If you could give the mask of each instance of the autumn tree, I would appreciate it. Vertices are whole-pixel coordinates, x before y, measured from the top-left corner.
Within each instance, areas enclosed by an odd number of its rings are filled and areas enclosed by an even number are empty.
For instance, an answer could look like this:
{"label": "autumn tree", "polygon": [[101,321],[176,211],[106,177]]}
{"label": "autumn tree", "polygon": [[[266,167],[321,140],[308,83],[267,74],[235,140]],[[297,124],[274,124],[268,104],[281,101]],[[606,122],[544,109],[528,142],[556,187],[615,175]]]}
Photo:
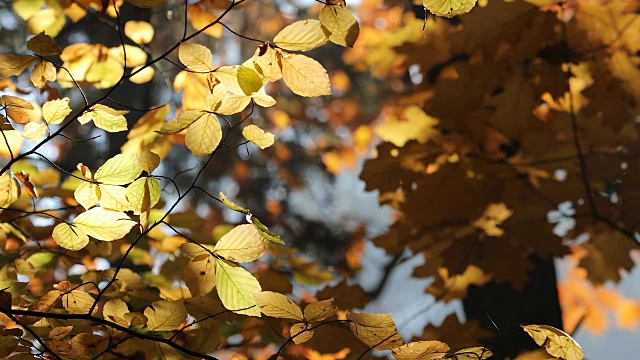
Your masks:
{"label": "autumn tree", "polygon": [[[629,251],[636,246],[633,180],[638,89],[636,8],[625,3],[490,2],[474,9],[475,1],[425,2],[415,9],[407,4],[364,2],[356,13],[342,1],[319,2],[307,9],[283,2],[132,0],[13,0],[10,9],[20,18],[12,50],[0,55],[2,140],[0,183],[0,354],[10,359],[225,358],[372,358],[375,350],[387,350],[396,359],[483,359],[515,351],[502,342],[511,328],[559,359],[581,359],[584,353],[568,334],[578,323],[590,321],[591,309],[574,309],[561,321],[552,258],[572,252],[585,277],[595,284],[620,279],[619,268],[630,269]],[[321,229],[285,213],[279,191],[304,186],[298,178],[301,159],[318,158],[334,174],[368,157],[361,178],[400,214],[390,231],[374,240],[393,257],[386,274],[403,261],[406,247],[427,260],[413,275],[437,279],[427,290],[442,302],[469,296],[467,313],[497,327],[495,334],[468,331],[453,318],[405,344],[391,315],[358,312],[385,287],[384,276],[377,290],[367,293],[347,281],[355,274],[363,235],[357,231],[338,271],[331,272],[287,243],[302,244]],[[326,134],[311,142],[315,151],[304,152],[298,142],[283,140],[296,117],[327,119],[328,127],[307,119],[307,129],[350,128],[350,143]],[[508,307],[488,308],[497,289],[503,302],[539,294],[551,303],[516,307],[532,310],[523,317]],[[351,78],[373,85],[365,71],[386,80],[356,94]],[[335,281],[317,293],[293,291],[305,285]],[[594,30],[593,16],[606,8],[612,16],[598,21],[608,32]],[[328,235],[327,255],[349,245]],[[337,53],[352,67],[337,70]],[[383,142],[371,153],[375,133]],[[572,292],[559,299],[570,303]]]}

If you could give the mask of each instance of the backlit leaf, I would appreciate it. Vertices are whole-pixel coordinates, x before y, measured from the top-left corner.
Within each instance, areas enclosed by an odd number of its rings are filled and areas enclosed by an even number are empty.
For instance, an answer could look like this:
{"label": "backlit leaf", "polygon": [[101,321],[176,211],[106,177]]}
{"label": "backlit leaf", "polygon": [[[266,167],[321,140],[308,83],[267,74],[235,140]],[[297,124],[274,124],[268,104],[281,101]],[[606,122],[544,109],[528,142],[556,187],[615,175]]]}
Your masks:
{"label": "backlit leaf", "polygon": [[211,153],[216,149],[220,142],[222,137],[222,130],[218,118],[213,114],[207,113],[207,114],[199,118],[188,127],[185,139],[185,143],[194,156],[203,156]]}
{"label": "backlit leaf", "polygon": [[7,207],[13,203],[13,202],[17,201],[20,195],[20,188],[19,184],[16,179],[11,176],[12,175],[4,174],[0,176],[0,207]]}
{"label": "backlit leaf", "polygon": [[303,323],[298,323],[291,326],[290,331],[290,336],[292,337],[295,344],[300,344],[305,342],[311,339],[314,334],[314,330],[304,330],[307,328],[307,324]]}
{"label": "backlit leaf", "polygon": [[150,43],[153,38],[154,34],[154,30],[153,26],[149,23],[145,21],[138,21],[130,20],[125,23],[124,30],[125,35],[131,39],[137,44],[145,44]]}
{"label": "backlit leaf", "polygon": [[127,122],[124,116],[129,111],[121,110],[116,110],[100,104],[96,104],[90,109],[83,113],[78,119],[81,124],[85,124],[91,121],[99,128],[109,132],[118,132],[127,130]]}
{"label": "backlit leaf", "polygon": [[358,22],[351,12],[345,8],[338,6],[329,6],[325,5],[322,9],[319,15],[319,19],[321,23],[330,33],[329,40],[334,43],[342,46],[353,47],[358,37],[360,30]]}
{"label": "backlit leaf", "polygon": [[259,72],[267,79],[273,82],[277,81],[282,78],[282,74],[281,67],[276,51],[271,47],[265,44],[258,48],[255,53],[253,58],[254,64],[258,72]]}
{"label": "backlit leaf", "polygon": [[42,88],[49,82],[54,82],[57,78],[55,66],[50,62],[43,60],[39,60],[34,66],[30,78],[35,87]]}
{"label": "backlit leaf", "polygon": [[4,77],[15,76],[19,75],[27,68],[33,64],[36,60],[36,58],[30,55],[3,54],[0,54],[0,77]]}
{"label": "backlit leaf", "polygon": [[[140,178],[129,185],[126,189],[126,197],[131,205],[133,206],[133,210],[135,214],[139,214],[145,211],[144,206],[144,197],[148,196],[149,203],[146,205],[150,208],[156,205],[160,199],[161,192],[161,188],[158,180],[152,177],[147,177],[145,178]],[[149,193],[145,195],[145,192]]]}
{"label": "backlit leaf", "polygon": [[211,51],[207,48],[205,46],[188,42],[184,42],[180,44],[179,51],[179,58],[181,62],[191,70],[201,72],[208,72],[214,69],[212,66],[213,61]]}
{"label": "backlit leaf", "polygon": [[318,47],[324,44],[328,41],[328,35],[322,27],[320,21],[309,19],[307,20],[301,20],[287,26],[276,35],[273,41],[274,44],[283,49],[293,51],[307,51]]}
{"label": "backlit leaf", "polygon": [[161,300],[152,303],[151,306],[145,309],[144,314],[148,319],[147,326],[151,331],[164,331],[177,329],[187,320],[187,311],[182,301]]}
{"label": "backlit leaf", "polygon": [[567,360],[582,360],[584,357],[584,353],[579,344],[569,335],[563,331],[551,326],[545,325],[524,325],[522,327],[540,347],[544,345],[550,355]]}
{"label": "backlit leaf", "polygon": [[352,331],[362,342],[376,350],[384,350],[396,347],[402,344],[402,337],[397,333],[397,329],[395,323],[392,318],[391,314],[361,314],[348,312],[346,316],[350,321],[349,325]]}
{"label": "backlit leaf", "polygon": [[224,205],[233,210],[236,211],[246,214],[250,213],[250,211],[249,210],[239,206],[231,201],[226,197],[226,195],[221,192],[219,193],[220,199]]}
{"label": "backlit leaf", "polygon": [[279,293],[268,291],[264,291],[259,293],[254,294],[254,297],[261,310],[265,315],[278,318],[284,318],[302,321],[303,317],[300,307],[283,295]]}
{"label": "backlit leaf", "polygon": [[116,298],[106,302],[103,307],[103,315],[104,319],[111,321],[124,326],[128,326],[128,322],[124,318],[125,314],[130,313],[127,304],[120,298]]}
{"label": "backlit leaf", "polygon": [[85,232],[77,227],[72,228],[71,226],[65,223],[61,223],[56,226],[53,231],[52,235],[55,242],[62,247],[69,250],[76,251],[83,249],[89,242],[89,239]]}
{"label": "backlit leaf", "polygon": [[397,360],[418,360],[429,359],[428,355],[436,353],[446,353],[450,349],[448,345],[439,341],[416,341],[391,349],[391,355]]}
{"label": "backlit leaf", "polygon": [[249,141],[255,144],[262,149],[264,149],[274,144],[275,135],[271,134],[273,133],[266,132],[255,125],[248,125],[243,129],[242,133],[245,138]]}
{"label": "backlit leaf", "polygon": [[216,285],[218,294],[225,308],[229,309],[236,313],[251,316],[260,316],[260,310],[253,296],[262,290],[260,284],[254,276],[246,270],[239,266],[223,260],[216,259]]}
{"label": "backlit leaf", "polygon": [[161,160],[160,156],[154,152],[148,150],[144,150],[144,151],[140,153],[137,160],[140,167],[145,171],[149,173],[153,172],[159,165]]}
{"label": "backlit leaf", "polygon": [[44,123],[34,122],[30,122],[25,125],[22,135],[25,138],[33,142],[37,142],[45,136],[47,132],[47,127]]}
{"label": "backlit leaf", "polygon": [[190,292],[193,297],[207,294],[212,291],[216,284],[215,261],[213,257],[207,253],[206,254],[200,255],[194,258],[186,267],[184,273],[184,280]]}
{"label": "backlit leaf", "polygon": [[76,189],[74,192],[74,197],[78,203],[86,209],[88,209],[96,205],[100,200],[100,190],[97,184],[86,182],[82,182]]}
{"label": "backlit leaf", "polygon": [[119,154],[109,159],[98,169],[94,175],[95,180],[101,183],[111,185],[122,185],[130,183],[136,179],[141,174],[142,170],[139,166],[137,160],[137,154],[131,153],[126,153],[124,154]]}
{"label": "backlit leaf", "polygon": [[94,302],[94,298],[89,294],[83,291],[79,290],[72,290],[72,291],[63,295],[61,299],[63,307],[71,314],[84,314],[88,313],[90,309]]}
{"label": "backlit leaf", "polygon": [[265,252],[269,245],[269,241],[263,238],[252,224],[243,224],[235,227],[221,238],[215,245],[214,253],[228,260],[235,262],[247,262],[254,261]]}
{"label": "backlit leaf", "polygon": [[439,16],[447,17],[449,18],[469,12],[476,4],[476,0],[423,0],[423,6],[427,9],[433,14]]}
{"label": "backlit leaf", "polygon": [[[32,311],[41,312],[49,312],[53,308],[60,298],[64,292],[57,290],[51,290],[29,306],[28,310]],[[21,316],[21,323],[27,325],[31,325],[35,323],[42,318],[35,316]]]}
{"label": "backlit leaf", "polygon": [[282,72],[283,78],[287,86],[295,93],[300,96],[311,97],[326,95],[331,95],[331,89],[328,76],[326,70],[316,61],[304,55],[284,53],[279,53],[279,58],[282,65]]}
{"label": "backlit leaf", "polygon": [[99,240],[110,241],[117,240],[127,235],[136,222],[131,221],[127,215],[121,212],[117,212],[103,209],[99,207],[95,207],[77,216],[73,221],[74,224],[88,235]]}
{"label": "backlit leaf", "polygon": [[330,299],[314,302],[307,305],[304,310],[304,319],[310,322],[313,321],[321,321],[336,314],[338,309],[335,303],[333,298]]}
{"label": "backlit leaf", "polygon": [[59,124],[64,120],[66,116],[70,114],[72,110],[69,106],[69,97],[64,97],[66,98],[52,100],[45,103],[42,107],[42,114],[45,121],[50,124]]}
{"label": "backlit leaf", "polygon": [[184,130],[197,120],[202,117],[207,115],[204,111],[191,110],[187,110],[180,114],[176,119],[172,119],[165,123],[162,127],[158,132],[162,134],[175,134],[180,132]]}
{"label": "backlit leaf", "polygon": [[122,212],[131,210],[132,206],[127,199],[126,193],[127,189],[121,186],[109,185],[100,185],[99,188],[100,197],[99,202],[102,208],[109,210],[118,211]]}

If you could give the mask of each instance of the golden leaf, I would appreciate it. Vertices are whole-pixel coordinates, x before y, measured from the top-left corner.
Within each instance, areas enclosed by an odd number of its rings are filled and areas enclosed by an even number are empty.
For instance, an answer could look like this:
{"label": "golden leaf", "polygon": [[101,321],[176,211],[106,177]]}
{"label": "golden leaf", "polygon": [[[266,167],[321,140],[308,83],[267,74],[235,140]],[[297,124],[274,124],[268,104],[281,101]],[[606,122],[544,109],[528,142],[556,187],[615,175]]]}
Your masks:
{"label": "golden leaf", "polygon": [[248,125],[243,129],[242,133],[246,140],[253,143],[262,149],[269,147],[274,144],[275,135],[271,134],[273,133],[266,132],[255,125]]}
{"label": "golden leaf", "polygon": [[349,324],[352,331],[362,342],[376,350],[384,350],[396,347],[402,344],[402,337],[397,333],[397,329],[395,323],[392,318],[391,314],[361,314],[349,312],[346,316],[351,321]]}
{"label": "golden leaf", "polygon": [[300,96],[311,97],[326,95],[331,95],[331,89],[328,76],[326,70],[316,61],[304,55],[284,53],[277,53],[282,66],[282,72],[283,78],[287,86],[295,93]]}
{"label": "golden leaf", "polygon": [[319,20],[301,20],[287,26],[278,33],[274,38],[273,43],[280,48],[291,51],[307,51],[318,47],[324,44],[329,40],[327,32],[323,28]]}
{"label": "golden leaf", "polygon": [[254,294],[254,298],[263,313],[268,316],[279,318],[286,318],[301,321],[304,319],[300,307],[283,295],[279,293],[268,291],[264,291],[259,293]]}
{"label": "golden leaf", "polygon": [[144,314],[148,319],[147,326],[151,331],[164,331],[177,329],[187,320],[187,311],[182,301],[161,300],[152,303],[151,306],[145,309]]}
{"label": "golden leaf", "polygon": [[349,47],[353,47],[358,37],[360,30],[358,22],[351,12],[345,8],[338,6],[329,6],[325,5],[322,9],[319,15],[319,19],[321,23],[330,33],[329,40],[338,45]]}
{"label": "golden leaf", "polygon": [[213,257],[207,253],[193,258],[191,262],[186,267],[184,273],[184,280],[190,292],[193,297],[207,294],[212,291],[216,284],[215,261]]}

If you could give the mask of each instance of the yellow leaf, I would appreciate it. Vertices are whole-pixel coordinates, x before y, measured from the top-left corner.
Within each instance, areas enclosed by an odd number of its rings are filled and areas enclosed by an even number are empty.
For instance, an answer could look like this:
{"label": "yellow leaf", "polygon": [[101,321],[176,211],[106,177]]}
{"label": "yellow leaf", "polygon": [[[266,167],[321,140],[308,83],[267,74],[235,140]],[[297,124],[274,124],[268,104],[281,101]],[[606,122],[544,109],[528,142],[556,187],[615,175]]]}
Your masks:
{"label": "yellow leaf", "polygon": [[152,303],[151,306],[145,309],[144,314],[148,319],[147,326],[151,331],[165,331],[178,329],[186,320],[188,313],[182,301],[161,300]]}
{"label": "yellow leaf", "polygon": [[213,112],[224,115],[232,115],[240,112],[247,107],[251,100],[250,96],[234,94],[228,91],[227,87],[222,83],[215,86],[213,92],[207,96],[207,105]]}
{"label": "yellow leaf", "polygon": [[315,321],[321,321],[336,314],[338,309],[335,304],[333,297],[331,299],[319,301],[310,304],[305,307],[304,312],[304,319],[310,322]]}
{"label": "yellow leaf", "polygon": [[59,8],[57,9],[49,7],[38,11],[37,13],[27,20],[27,29],[30,34],[38,34],[43,32],[53,37],[57,36],[63,28],[66,22],[66,16]]}
{"label": "yellow leaf", "polygon": [[279,293],[267,291],[264,291],[259,293],[254,294],[254,297],[261,310],[265,315],[278,318],[284,318],[302,321],[303,317],[300,307],[283,295]]}
{"label": "yellow leaf", "polygon": [[109,210],[118,211],[122,212],[131,210],[132,206],[127,199],[126,193],[127,189],[121,186],[113,185],[99,185],[99,202],[102,208]]}
{"label": "yellow leaf", "polygon": [[43,31],[38,34],[27,41],[27,48],[34,53],[41,56],[48,56],[57,55],[61,53],[61,49],[50,36],[45,34]]}
{"label": "yellow leaf", "polygon": [[62,247],[69,250],[76,251],[83,249],[89,242],[89,238],[82,230],[77,227],[73,228],[69,225],[65,223],[61,223],[56,226],[53,231],[52,235],[55,242]]}
{"label": "yellow leaf", "polygon": [[44,137],[47,132],[48,127],[43,123],[30,122],[25,125],[22,135],[25,138],[33,142],[37,142],[43,137]]}
{"label": "yellow leaf", "polygon": [[137,160],[140,167],[145,171],[149,173],[153,172],[159,165],[161,160],[160,156],[154,152],[144,149],[139,155]]}
{"label": "yellow leaf", "polygon": [[94,302],[94,298],[89,294],[83,291],[79,290],[72,290],[71,292],[67,293],[62,296],[62,305],[69,313],[74,314],[84,314],[88,313],[90,309]]}
{"label": "yellow leaf", "polygon": [[18,200],[20,196],[20,186],[17,180],[10,175],[6,174],[0,176],[0,207],[8,207],[14,202]]}
{"label": "yellow leaf", "polygon": [[260,308],[258,307],[253,295],[261,291],[261,286],[254,276],[242,267],[231,263],[224,260],[216,259],[216,286],[219,297],[225,308],[231,310],[236,313],[251,316],[260,316]]}
{"label": "yellow leaf", "polygon": [[279,53],[279,58],[282,65],[282,72],[283,78],[287,86],[295,93],[302,96],[309,97],[327,95],[331,95],[331,89],[328,76],[326,70],[316,61],[304,55],[284,53]]}
{"label": "yellow leaf", "polygon": [[185,142],[187,146],[196,157],[209,154],[214,151],[221,141],[222,135],[221,127],[217,117],[213,114],[207,113],[207,114],[199,118],[188,127],[185,138]]}
{"label": "yellow leaf", "polygon": [[22,72],[36,61],[36,58],[30,55],[3,54],[0,54],[0,77],[4,77],[15,76],[20,75]]}
{"label": "yellow leaf", "polygon": [[524,325],[523,328],[539,346],[544,346],[550,355],[567,360],[582,360],[584,357],[584,353],[579,344],[569,335],[563,331],[554,327],[546,325]]}
{"label": "yellow leaf", "polygon": [[263,238],[253,224],[244,224],[235,227],[221,238],[216,244],[214,249],[214,253],[228,260],[235,262],[247,262],[254,261],[265,252],[269,245],[269,241]]}
{"label": "yellow leaf", "polygon": [[184,280],[192,296],[194,297],[207,294],[212,291],[216,284],[215,261],[213,257],[207,253],[193,258],[191,262],[186,266],[184,274]]}
{"label": "yellow leaf", "polygon": [[484,230],[487,235],[492,236],[501,236],[504,234],[504,230],[497,225],[500,225],[512,215],[513,211],[507,208],[507,206],[503,203],[491,203],[486,208],[482,217],[476,220],[473,224],[473,226]]}
{"label": "yellow leaf", "polygon": [[265,132],[261,129],[255,125],[248,125],[243,129],[242,133],[245,139],[255,144],[262,149],[269,147],[274,144],[274,140],[275,136],[271,133]]}
{"label": "yellow leaf", "polygon": [[47,82],[54,82],[56,79],[56,70],[54,65],[50,62],[43,60],[39,60],[35,65],[32,71],[30,79],[34,85],[39,88],[43,88]]}
{"label": "yellow leaf", "polygon": [[92,207],[98,203],[100,199],[100,191],[98,185],[88,182],[83,182],[78,186],[74,192],[74,197],[78,203],[86,209],[88,209]]}
{"label": "yellow leaf", "polygon": [[203,33],[216,38],[220,38],[222,36],[223,28],[221,24],[217,23],[212,26],[209,25],[218,19],[218,16],[206,10],[198,4],[194,4],[192,5],[188,5],[187,10],[188,15],[192,25],[194,29],[199,30],[207,26],[209,26]]}
{"label": "yellow leaf", "polygon": [[240,66],[237,72],[237,81],[244,95],[249,95],[249,96],[258,91],[263,87],[263,83],[262,78],[255,70],[244,66]]}
{"label": "yellow leaf", "polygon": [[290,330],[290,335],[293,339],[294,343],[299,344],[303,343],[309,340],[313,337],[314,331],[310,330],[305,330],[308,324],[302,323],[298,323],[291,326]]}
{"label": "yellow leaf", "polygon": [[307,19],[309,20],[301,20],[287,26],[278,33],[274,38],[273,43],[280,48],[292,51],[307,51],[318,47],[324,44],[328,41],[328,35],[322,27],[319,20]]}
{"label": "yellow leaf", "polygon": [[[195,258],[204,255],[209,255],[213,250],[212,246],[207,244],[184,243],[180,245],[180,250],[186,255],[192,258]],[[209,249],[209,251],[206,250]]]}
{"label": "yellow leaf", "polygon": [[383,139],[390,142],[399,147],[401,147],[410,140],[414,139],[423,144],[439,133],[434,127],[440,122],[436,119],[427,115],[421,108],[415,105],[412,105],[402,110],[399,117],[392,115],[388,115],[383,123],[375,128],[375,133]]}
{"label": "yellow leaf", "polygon": [[129,78],[130,81],[136,84],[143,84],[148,82],[152,80],[155,74],[154,68],[150,66],[145,67],[141,72],[140,69],[145,65],[140,65],[131,70],[134,75]]}
{"label": "yellow leaf", "polygon": [[264,87],[263,87],[256,92],[252,94],[251,93],[251,97],[255,102],[257,105],[264,107],[270,107],[276,104],[276,100],[274,99],[270,96],[266,94]]}
{"label": "yellow leaf", "polygon": [[423,6],[430,11],[434,15],[446,17],[451,18],[458,15],[464,14],[470,11],[476,4],[476,0],[423,0]]}
{"label": "yellow leaf", "polygon": [[153,26],[149,23],[145,21],[135,21],[131,20],[126,22],[124,28],[124,34],[137,44],[146,44],[150,42],[153,38],[154,34],[154,30]]}
{"label": "yellow leaf", "polygon": [[121,212],[105,210],[99,207],[95,207],[79,215],[73,220],[73,224],[90,236],[99,240],[110,241],[120,239],[129,233],[135,222],[131,221],[127,215]]}
{"label": "yellow leaf", "polygon": [[201,72],[208,72],[214,69],[212,65],[213,60],[211,50],[202,45],[186,42],[180,43],[179,52],[179,60],[191,70]]}
{"label": "yellow leaf", "polygon": [[426,359],[426,356],[436,353],[446,353],[450,349],[448,345],[439,341],[416,341],[391,349],[391,355],[397,360],[421,360]]}
{"label": "yellow leaf", "polygon": [[251,213],[250,212],[249,210],[242,207],[234,203],[228,199],[224,193],[220,192],[219,195],[221,202],[230,209],[234,210],[235,211],[247,214]]}
{"label": "yellow leaf", "polygon": [[26,21],[38,12],[45,4],[45,0],[13,0],[13,7],[15,11],[22,19]]}
{"label": "yellow leaf", "polygon": [[[126,197],[133,208],[134,214],[138,215],[142,212],[147,211],[158,203],[161,193],[161,188],[158,180],[152,177],[147,177],[145,178],[140,178],[129,185],[126,189]],[[148,196],[149,203],[147,205],[148,209],[144,209],[144,202],[145,196]],[[144,195],[146,191],[148,194]]]}
{"label": "yellow leaf", "polygon": [[325,5],[322,9],[319,15],[319,19],[321,23],[330,33],[329,40],[338,45],[349,47],[353,47],[358,37],[360,29],[357,20],[350,11],[345,8],[338,6],[329,6]]}
{"label": "yellow leaf", "polygon": [[142,170],[139,166],[137,160],[137,154],[133,153],[126,153],[124,154],[119,154],[106,161],[96,172],[94,176],[94,179],[102,184],[117,185],[122,185],[130,183],[136,179],[141,174]]}
{"label": "yellow leaf", "polygon": [[64,120],[66,116],[70,114],[72,110],[69,106],[69,97],[64,97],[66,98],[52,100],[47,102],[43,104],[42,109],[43,117],[46,122],[50,124],[59,124]]}
{"label": "yellow leaf", "polygon": [[124,116],[129,111],[121,110],[116,110],[100,104],[96,104],[90,109],[83,113],[78,119],[81,124],[85,124],[92,120],[93,120],[95,125],[99,128],[109,132],[118,132],[127,130],[127,122]]}
{"label": "yellow leaf", "polygon": [[273,48],[266,44],[265,44],[260,47],[256,51],[253,58],[254,64],[258,72],[262,74],[265,78],[273,82],[274,82],[282,78],[281,66],[278,59],[277,52]]}
{"label": "yellow leaf", "polygon": [[352,331],[362,342],[376,350],[385,350],[402,345],[402,338],[397,332],[396,326],[392,318],[391,314],[359,314],[350,312],[345,316],[353,322],[349,323]]}
{"label": "yellow leaf", "polygon": [[127,304],[120,298],[116,298],[106,302],[103,307],[103,316],[105,320],[111,321],[123,326],[128,326],[129,324],[124,318],[125,314],[130,313]]}
{"label": "yellow leaf", "polygon": [[158,132],[162,134],[175,134],[180,132],[187,128],[194,122],[200,118],[206,115],[206,112],[198,110],[188,110],[181,113],[176,119],[172,119],[165,123],[162,127]]}

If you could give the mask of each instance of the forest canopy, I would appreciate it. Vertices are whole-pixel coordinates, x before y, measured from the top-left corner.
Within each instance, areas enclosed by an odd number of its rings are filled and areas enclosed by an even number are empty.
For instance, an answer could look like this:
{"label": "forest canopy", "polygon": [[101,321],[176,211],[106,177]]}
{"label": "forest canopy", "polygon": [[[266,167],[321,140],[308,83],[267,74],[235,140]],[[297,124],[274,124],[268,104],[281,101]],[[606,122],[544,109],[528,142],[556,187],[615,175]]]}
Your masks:
{"label": "forest canopy", "polygon": [[[614,327],[632,330],[640,325],[640,300],[619,291],[617,286],[637,267],[640,251],[638,136],[640,113],[640,2],[631,0],[422,1],[364,0],[359,2],[275,0],[13,0],[0,4],[0,131],[0,357],[11,359],[365,359],[391,357],[397,360],[456,359],[583,359],[588,355],[572,336],[580,327],[599,335]],[[428,316],[443,303],[460,309],[435,321]],[[415,287],[430,301],[402,308]],[[408,333],[405,326],[421,317],[419,333]]]}

